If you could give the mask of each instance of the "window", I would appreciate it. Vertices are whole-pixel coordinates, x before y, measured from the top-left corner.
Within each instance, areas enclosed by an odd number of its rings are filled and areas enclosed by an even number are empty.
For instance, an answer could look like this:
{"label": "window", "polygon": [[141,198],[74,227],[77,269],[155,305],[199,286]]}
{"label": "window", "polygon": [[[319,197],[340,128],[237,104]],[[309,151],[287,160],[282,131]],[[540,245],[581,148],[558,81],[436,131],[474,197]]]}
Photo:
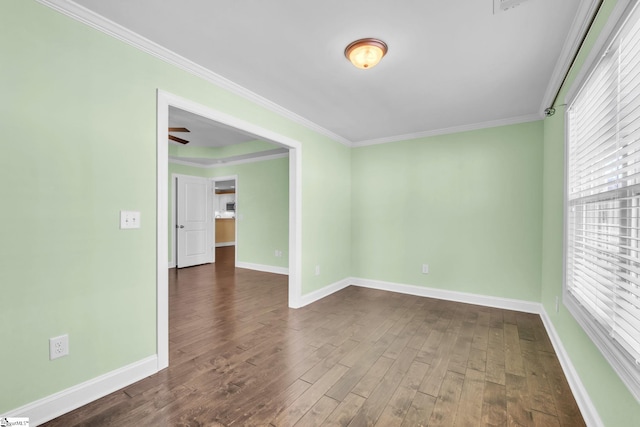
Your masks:
{"label": "window", "polygon": [[564,300],[569,310],[593,340],[635,396],[640,402],[640,8],[629,13],[573,99],[569,103],[567,112],[566,238]]}

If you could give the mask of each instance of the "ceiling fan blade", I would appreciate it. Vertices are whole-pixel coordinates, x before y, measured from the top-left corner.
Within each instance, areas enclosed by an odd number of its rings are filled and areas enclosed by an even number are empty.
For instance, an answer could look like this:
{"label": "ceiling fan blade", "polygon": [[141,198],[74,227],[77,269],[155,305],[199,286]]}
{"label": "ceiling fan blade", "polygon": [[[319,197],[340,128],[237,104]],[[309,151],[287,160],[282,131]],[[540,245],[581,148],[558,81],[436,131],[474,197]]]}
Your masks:
{"label": "ceiling fan blade", "polygon": [[173,141],[183,144],[185,144],[189,143],[189,141],[172,135],[168,135],[168,138]]}
{"label": "ceiling fan blade", "polygon": [[169,127],[168,130],[170,132],[190,132],[190,130],[184,127]]}

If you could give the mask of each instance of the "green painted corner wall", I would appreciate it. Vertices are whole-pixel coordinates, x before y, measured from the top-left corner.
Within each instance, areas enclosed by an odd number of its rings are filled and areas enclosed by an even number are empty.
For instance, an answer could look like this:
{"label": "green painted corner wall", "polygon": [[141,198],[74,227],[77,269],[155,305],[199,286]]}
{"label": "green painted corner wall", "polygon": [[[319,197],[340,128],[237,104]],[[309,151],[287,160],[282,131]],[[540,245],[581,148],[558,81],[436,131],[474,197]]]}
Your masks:
{"label": "green painted corner wall", "polygon": [[[237,175],[237,210],[236,214],[237,234],[237,262],[242,263],[247,263],[267,266],[288,268],[289,242],[289,157],[223,167],[213,169],[213,176],[224,176]],[[275,257],[275,249],[282,251],[282,257]]]}
{"label": "green painted corner wall", "polygon": [[[353,186],[352,191],[352,272],[355,277],[530,301],[538,301],[540,297],[540,274],[542,174],[542,122],[522,124],[372,146],[354,149],[352,155]],[[429,274],[421,274],[422,263],[429,263]]]}
{"label": "green painted corner wall", "polygon": [[[565,106],[558,106],[555,115],[544,120],[543,191],[543,234],[541,274],[541,300],[581,380],[604,424],[613,427],[637,426],[640,419],[640,404],[635,399],[594,345],[564,306],[560,306],[559,312],[555,313],[555,297],[562,298],[563,274],[563,225],[564,195],[564,158]],[[584,62],[612,11],[617,1],[605,0],[597,19],[560,94],[557,104],[564,104],[566,94],[577,74],[584,66]]]}
{"label": "green painted corner wall", "polygon": [[[14,208],[0,210],[0,222],[13,225],[2,229],[0,280],[4,304],[0,335],[11,344],[11,351],[0,351],[0,414],[9,411],[156,354],[156,93],[158,88],[299,141],[302,149],[302,189],[306,201],[302,208],[303,264],[323,258],[327,274],[317,277],[308,269],[301,272],[303,288],[329,286],[333,277],[347,277],[348,267],[341,255],[350,252],[350,234],[334,235],[330,241],[310,241],[311,227],[349,229],[350,216],[320,217],[308,208],[328,202],[328,194],[317,176],[331,169],[333,162],[348,165],[350,157],[346,147],[218,87],[33,1],[5,0],[0,15],[0,79],[3,97],[0,127],[5,142],[0,160],[0,173],[7,184],[0,189],[2,204]],[[48,338],[69,333],[71,355],[55,361],[48,361]],[[119,210],[140,210],[142,229],[119,230]],[[350,177],[348,171],[333,177],[343,199],[349,199]],[[328,244],[342,247],[336,254]],[[318,154],[312,159],[305,152]]]}
{"label": "green painted corner wall", "polygon": [[[351,243],[351,220],[352,216],[350,200],[352,193],[351,149],[342,145],[334,145],[330,147],[322,147],[316,144],[309,144],[303,152],[303,164],[315,163],[327,166],[323,167],[303,170],[303,182],[307,188],[313,188],[313,191],[303,191],[302,204],[305,211],[305,224],[302,236],[302,248],[316,247],[331,248],[330,251],[303,252],[302,269],[307,278],[302,285],[302,293],[307,294],[350,277],[352,248]],[[316,276],[315,269],[318,265],[320,273]],[[348,242],[344,241],[347,236]]]}

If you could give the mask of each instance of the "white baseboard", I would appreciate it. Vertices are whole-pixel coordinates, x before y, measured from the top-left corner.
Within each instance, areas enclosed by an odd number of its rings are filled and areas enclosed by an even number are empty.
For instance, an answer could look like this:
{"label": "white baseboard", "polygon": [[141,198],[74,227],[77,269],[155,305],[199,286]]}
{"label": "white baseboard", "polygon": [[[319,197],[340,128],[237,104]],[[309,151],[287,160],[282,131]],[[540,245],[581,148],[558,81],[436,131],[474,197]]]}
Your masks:
{"label": "white baseboard", "polygon": [[541,304],[527,301],[482,295],[453,291],[402,284],[359,278],[351,278],[351,283],[356,286],[388,291],[412,295],[472,304],[491,307],[538,314],[540,311]]}
{"label": "white baseboard", "polygon": [[351,285],[352,281],[348,278],[329,285],[318,290],[312,292],[308,294],[302,295],[299,301],[300,303],[298,308],[303,307],[314,302],[326,297]]}
{"label": "white baseboard", "polygon": [[568,382],[585,421],[588,427],[605,427],[584,386],[568,355],[556,330],[548,314],[541,304],[541,312],[539,313],[543,322]]}
{"label": "white baseboard", "polygon": [[18,408],[1,415],[0,418],[9,417],[28,417],[31,426],[36,426],[46,422],[136,382],[157,372],[158,364],[157,356],[153,355],[146,358],[87,381]]}
{"label": "white baseboard", "polygon": [[265,272],[286,275],[290,274],[288,268],[284,267],[273,266],[250,263],[242,262],[237,262],[236,265],[237,268],[241,268],[248,269]]}
{"label": "white baseboard", "polygon": [[169,261],[168,267],[169,269],[174,268],[176,268],[176,264],[175,261],[171,261],[170,263]]}
{"label": "white baseboard", "polygon": [[225,242],[215,243],[215,247],[220,247],[235,246],[236,242],[235,241],[233,242]]}
{"label": "white baseboard", "polygon": [[[406,294],[526,312],[540,315],[581,412],[587,425],[591,427],[604,427],[603,423],[567,353],[543,305],[539,303],[430,288],[358,278],[346,278],[323,288],[302,296],[300,300],[302,307],[326,297],[351,285]],[[28,417],[31,425],[36,426],[127,386],[157,372],[157,356],[154,355],[134,363],[8,412],[0,417]],[[280,274],[288,274],[287,268],[247,263],[238,263],[237,267]]]}

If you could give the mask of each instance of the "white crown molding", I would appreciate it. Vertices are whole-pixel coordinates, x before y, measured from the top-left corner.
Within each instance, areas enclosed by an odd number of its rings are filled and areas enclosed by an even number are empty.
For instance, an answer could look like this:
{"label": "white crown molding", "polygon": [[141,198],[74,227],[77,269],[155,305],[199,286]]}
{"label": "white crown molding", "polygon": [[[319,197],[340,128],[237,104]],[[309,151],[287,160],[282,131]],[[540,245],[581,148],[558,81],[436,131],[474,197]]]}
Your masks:
{"label": "white crown molding", "polygon": [[30,425],[36,426],[69,412],[154,374],[159,371],[157,354],[146,358],[71,387],[13,410],[1,415],[0,418],[9,417],[25,417],[29,418]]}
{"label": "white crown molding", "polygon": [[[128,44],[136,48],[239,96],[311,130],[349,147],[357,147],[387,143],[487,128],[540,120],[543,118],[542,112],[534,114],[479,123],[388,137],[353,142],[243,87],[207,69],[108,19],[70,0],[35,0],[38,2],[71,18]],[[572,28],[571,33],[574,39],[580,34],[579,29],[575,29],[577,18]],[[562,57],[566,62],[570,62],[571,58],[565,58],[566,42]],[[557,87],[558,83],[549,84],[547,92],[550,92],[552,87]],[[582,11],[586,6],[581,6],[581,13],[589,14]]]}
{"label": "white crown molding", "polygon": [[[240,159],[236,160],[223,160],[219,163],[205,164],[181,159],[169,158],[169,163],[201,168],[206,169],[212,169],[243,164],[252,163],[289,157],[289,153],[283,153],[258,157]],[[212,162],[217,162],[221,159],[211,159]]]}
{"label": "white crown molding", "polygon": [[589,30],[590,21],[598,6],[599,0],[581,1],[567,36],[544,95],[540,109],[541,112],[550,107],[558,90],[560,90],[563,83],[564,77],[571,67],[574,56],[579,48],[584,34]]}
{"label": "white crown molding", "polygon": [[347,146],[351,146],[351,141],[255,93],[203,67],[112,21],[70,0],[35,0],[40,3],[67,16],[139,49],[151,55],[233,93],[309,129]]}
{"label": "white crown molding", "polygon": [[387,143],[404,141],[441,135],[458,133],[496,127],[523,123],[535,121],[544,119],[542,113],[533,114],[520,116],[478,123],[451,127],[427,131],[408,134],[375,139],[361,141],[352,143],[351,147],[360,147]]}

